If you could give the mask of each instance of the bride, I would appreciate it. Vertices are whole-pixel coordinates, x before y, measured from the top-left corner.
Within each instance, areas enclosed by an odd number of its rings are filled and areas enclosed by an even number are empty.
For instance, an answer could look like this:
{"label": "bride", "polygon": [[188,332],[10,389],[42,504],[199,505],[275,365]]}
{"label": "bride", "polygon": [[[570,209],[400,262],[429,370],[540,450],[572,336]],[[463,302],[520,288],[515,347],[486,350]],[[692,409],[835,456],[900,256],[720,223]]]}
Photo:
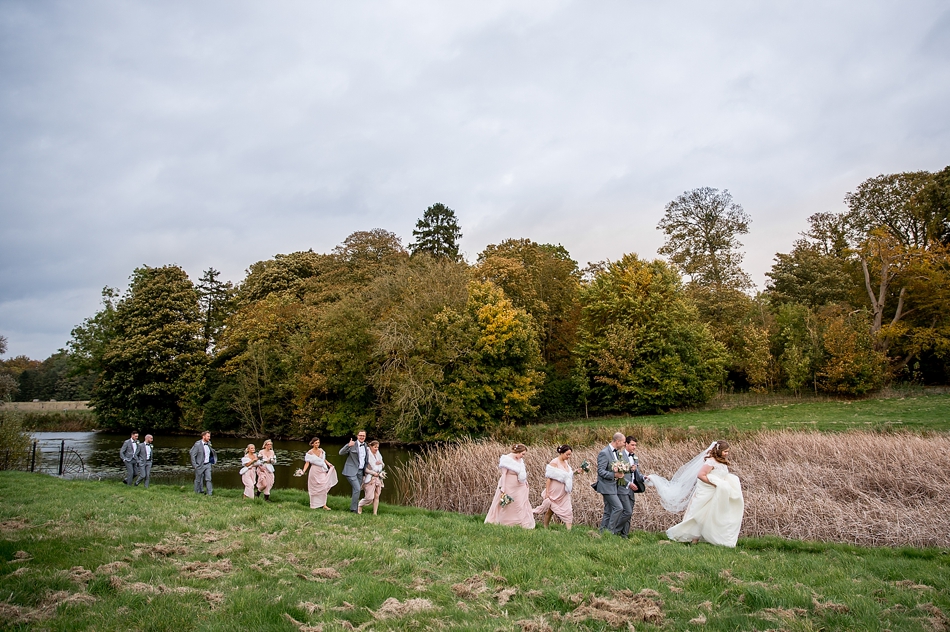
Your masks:
{"label": "bride", "polygon": [[682,521],[666,531],[670,540],[695,543],[700,541],[735,548],[741,526],[744,509],[744,502],[739,478],[728,472],[729,443],[718,440],[678,470],[671,480],[652,474],[646,477],[657,491],[662,505],[668,512],[677,513],[686,508]]}

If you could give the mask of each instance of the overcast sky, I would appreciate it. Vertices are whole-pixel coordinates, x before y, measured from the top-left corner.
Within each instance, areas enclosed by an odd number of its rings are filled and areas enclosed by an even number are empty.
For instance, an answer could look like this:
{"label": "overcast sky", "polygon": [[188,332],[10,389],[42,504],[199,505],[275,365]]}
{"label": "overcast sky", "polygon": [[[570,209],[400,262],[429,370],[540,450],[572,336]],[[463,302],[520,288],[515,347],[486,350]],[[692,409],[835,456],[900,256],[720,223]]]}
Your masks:
{"label": "overcast sky", "polygon": [[842,210],[844,194],[878,173],[941,169],[950,162],[950,10],[946,1],[732,2],[689,1],[321,2],[0,0],[0,333],[9,339],[8,357],[23,354],[41,360],[68,343],[70,329],[98,310],[102,286],[124,287],[136,266],[178,263],[196,280],[209,266],[238,283],[251,263],[301,249],[327,252],[355,231],[384,227],[409,242],[415,222],[430,203],[441,202],[456,210],[463,231],[462,248],[470,262],[487,245],[512,237],[564,245],[581,265],[634,252],[652,259],[663,240],[656,226],[668,201],[697,186],[727,189],[752,218],[744,265],[760,289],[776,252],[786,252],[812,212]]}

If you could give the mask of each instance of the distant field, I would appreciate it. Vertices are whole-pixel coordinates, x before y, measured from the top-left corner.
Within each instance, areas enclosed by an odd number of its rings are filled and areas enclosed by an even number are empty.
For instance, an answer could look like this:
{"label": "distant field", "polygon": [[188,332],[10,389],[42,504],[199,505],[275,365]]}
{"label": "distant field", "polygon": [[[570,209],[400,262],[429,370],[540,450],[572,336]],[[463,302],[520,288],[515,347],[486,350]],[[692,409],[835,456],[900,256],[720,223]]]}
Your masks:
{"label": "distant field", "polygon": [[41,401],[39,402],[9,402],[0,404],[0,408],[8,410],[14,410],[26,412],[51,412],[74,411],[81,411],[92,410],[89,406],[87,401]]}
{"label": "distant field", "polygon": [[848,401],[816,401],[745,406],[723,409],[665,414],[650,416],[585,419],[505,428],[493,436],[498,440],[531,443],[547,443],[560,441],[574,445],[587,445],[600,442],[617,430],[634,435],[646,442],[695,438],[725,438],[767,430],[838,432],[857,430],[888,432],[941,433],[950,431],[950,394],[937,394]]}

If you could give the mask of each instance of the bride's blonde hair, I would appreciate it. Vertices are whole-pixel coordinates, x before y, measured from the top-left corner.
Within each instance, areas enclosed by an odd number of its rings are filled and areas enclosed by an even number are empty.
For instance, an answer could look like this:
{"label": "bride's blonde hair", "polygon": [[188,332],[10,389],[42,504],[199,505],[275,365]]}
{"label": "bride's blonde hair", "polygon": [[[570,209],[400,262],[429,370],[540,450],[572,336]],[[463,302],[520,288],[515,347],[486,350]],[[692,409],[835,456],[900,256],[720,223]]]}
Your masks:
{"label": "bride's blonde hair", "polygon": [[707,456],[712,458],[719,462],[728,465],[732,464],[722,455],[723,451],[728,450],[730,447],[729,443],[725,441],[717,441],[707,454]]}

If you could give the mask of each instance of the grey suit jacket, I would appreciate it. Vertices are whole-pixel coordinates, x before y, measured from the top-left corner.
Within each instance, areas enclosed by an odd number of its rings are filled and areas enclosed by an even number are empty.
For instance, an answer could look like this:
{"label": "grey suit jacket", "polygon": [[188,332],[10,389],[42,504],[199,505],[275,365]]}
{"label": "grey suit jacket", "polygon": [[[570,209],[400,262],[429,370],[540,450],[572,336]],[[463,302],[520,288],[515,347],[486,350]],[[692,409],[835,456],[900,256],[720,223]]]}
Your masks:
{"label": "grey suit jacket", "polygon": [[144,465],[150,461],[151,461],[154,455],[154,444],[151,444],[151,449],[146,448],[146,444],[144,442],[139,444],[138,449],[136,453],[136,460],[140,465]]}
{"label": "grey suit jacket", "polygon": [[[625,485],[618,485],[618,494],[625,495],[632,495],[633,491]],[[626,451],[626,449],[621,449],[620,454],[622,458],[629,463],[632,462],[630,458],[631,454]],[[633,473],[625,474],[625,480],[628,485],[633,482]]]}
{"label": "grey suit jacket", "polygon": [[[203,442],[199,439],[189,451],[190,460],[193,468],[197,468],[205,463],[204,451],[202,445]],[[215,451],[211,448],[209,443],[209,460],[213,463],[217,461]]]}
{"label": "grey suit jacket", "polygon": [[[359,461],[359,457],[358,442],[351,448],[347,442],[338,453],[347,456],[342,473],[344,477],[349,476],[356,476],[360,474]],[[364,442],[364,471],[369,452],[368,448]]]}
{"label": "grey suit jacket", "polygon": [[597,468],[598,476],[595,489],[599,494],[614,495],[618,494],[618,487],[614,473],[610,466],[615,459],[612,445],[608,444],[605,448],[600,451],[597,458]]}
{"label": "grey suit jacket", "polygon": [[123,462],[133,461],[137,461],[138,453],[142,446],[137,447],[131,438],[125,440],[120,449],[120,457]]}

